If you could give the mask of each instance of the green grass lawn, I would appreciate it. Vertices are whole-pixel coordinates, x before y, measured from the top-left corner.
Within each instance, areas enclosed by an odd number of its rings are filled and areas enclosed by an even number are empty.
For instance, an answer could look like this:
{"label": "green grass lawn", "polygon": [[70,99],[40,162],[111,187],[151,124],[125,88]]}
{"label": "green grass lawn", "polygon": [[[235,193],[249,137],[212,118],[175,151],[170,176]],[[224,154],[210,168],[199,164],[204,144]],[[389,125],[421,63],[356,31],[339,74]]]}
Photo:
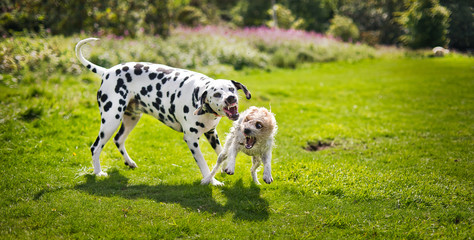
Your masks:
{"label": "green grass lawn", "polygon": [[[250,158],[242,154],[238,157],[235,176],[215,176],[225,183],[224,187],[202,186],[200,172],[180,134],[145,115],[127,140],[128,152],[138,165],[137,169],[129,171],[113,143],[108,142],[101,156],[101,163],[110,176],[98,178],[92,175],[92,166],[89,148],[97,136],[100,118],[95,99],[100,80],[85,69],[83,75],[37,74],[28,73],[19,80],[4,74],[0,81],[0,158],[3,166],[0,170],[0,239],[81,238],[158,238],[241,239],[344,239],[390,238],[401,239],[471,239],[474,235],[473,191],[474,167],[474,58],[452,56],[445,58],[406,58],[367,60],[355,63],[329,63],[307,66],[294,70],[275,70],[270,72],[250,70],[217,76],[240,81],[251,90],[253,98],[248,101],[241,97],[240,111],[252,105],[269,107],[276,115],[279,127],[273,154],[273,184],[256,186],[251,183]],[[203,153],[210,168],[216,163],[217,156],[203,138],[201,142]],[[321,151],[309,152],[304,149],[308,142],[332,143],[332,147]],[[231,125],[229,119],[223,119],[218,128],[222,140]]]}

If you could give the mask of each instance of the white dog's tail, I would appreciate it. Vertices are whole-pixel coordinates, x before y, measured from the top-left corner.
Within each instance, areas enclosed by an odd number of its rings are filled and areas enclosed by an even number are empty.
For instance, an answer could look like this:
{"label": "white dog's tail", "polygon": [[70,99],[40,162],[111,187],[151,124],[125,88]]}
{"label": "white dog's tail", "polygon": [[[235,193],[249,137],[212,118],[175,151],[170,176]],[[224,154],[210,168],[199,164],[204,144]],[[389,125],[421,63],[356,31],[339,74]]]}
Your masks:
{"label": "white dog's tail", "polygon": [[106,70],[106,69],[97,65],[92,63],[83,57],[81,49],[86,43],[93,41],[97,41],[100,39],[96,38],[88,38],[78,42],[75,49],[76,55],[80,62],[89,69],[93,72],[98,74],[100,77]]}

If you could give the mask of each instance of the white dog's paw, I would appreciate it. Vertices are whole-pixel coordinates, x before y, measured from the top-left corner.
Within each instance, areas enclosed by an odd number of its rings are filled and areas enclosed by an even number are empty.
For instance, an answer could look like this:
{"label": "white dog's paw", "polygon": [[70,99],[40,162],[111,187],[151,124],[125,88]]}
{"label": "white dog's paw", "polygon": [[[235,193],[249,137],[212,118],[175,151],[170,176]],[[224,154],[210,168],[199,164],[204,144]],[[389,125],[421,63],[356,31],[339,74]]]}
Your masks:
{"label": "white dog's paw", "polygon": [[108,174],[104,172],[101,171],[97,173],[93,173],[97,176],[100,177],[105,176],[103,177],[108,176]]}
{"label": "white dog's paw", "polygon": [[229,175],[233,175],[234,174],[234,170],[235,169],[231,168],[228,167],[224,169],[224,172],[228,174]]}
{"label": "white dog's paw", "polygon": [[130,167],[129,168],[133,169],[137,168],[137,164],[132,160],[130,159],[131,160],[127,161],[124,162],[126,166]]}
{"label": "white dog's paw", "polygon": [[264,174],[263,179],[265,182],[265,183],[269,184],[273,182],[273,178],[272,178],[271,174]]}

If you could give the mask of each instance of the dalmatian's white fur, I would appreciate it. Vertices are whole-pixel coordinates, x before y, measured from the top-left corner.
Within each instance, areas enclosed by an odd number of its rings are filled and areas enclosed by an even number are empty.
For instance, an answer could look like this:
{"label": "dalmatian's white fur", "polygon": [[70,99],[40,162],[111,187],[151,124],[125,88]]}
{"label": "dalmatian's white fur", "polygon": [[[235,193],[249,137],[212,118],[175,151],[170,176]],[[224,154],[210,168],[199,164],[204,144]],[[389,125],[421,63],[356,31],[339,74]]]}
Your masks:
{"label": "dalmatian's white fur", "polygon": [[[140,119],[142,113],[150,114],[176,131],[184,133],[184,140],[187,144],[204,178],[211,174],[199,146],[199,139],[203,133],[217,154],[221,153],[222,149],[215,129],[223,115],[234,121],[239,118],[237,89],[243,90],[247,99],[251,99],[251,94],[243,84],[232,80],[212,79],[202,74],[187,70],[169,67],[165,65],[140,62],[131,62],[114,66],[108,69],[94,64],[83,57],[81,49],[85,44],[100,39],[94,38],[89,38],[81,41],[76,45],[76,55],[82,64],[102,78],[102,82],[97,94],[97,98],[101,116],[101,125],[98,137],[91,147],[95,175],[102,176],[108,175],[101,170],[99,156],[104,146],[121,124],[120,129],[113,139],[124,158],[125,164],[132,168],[137,168],[136,164],[130,157],[125,148],[125,140]],[[213,178],[210,183],[214,185],[223,185]]]}

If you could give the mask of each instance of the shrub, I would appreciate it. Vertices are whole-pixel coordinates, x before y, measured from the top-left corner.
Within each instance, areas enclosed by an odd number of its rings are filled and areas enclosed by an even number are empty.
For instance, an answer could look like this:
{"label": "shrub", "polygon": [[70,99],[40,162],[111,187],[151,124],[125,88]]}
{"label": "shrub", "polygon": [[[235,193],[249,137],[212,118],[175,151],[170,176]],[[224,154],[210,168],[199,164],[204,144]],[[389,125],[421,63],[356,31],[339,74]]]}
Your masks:
{"label": "shrub", "polygon": [[335,37],[340,37],[343,41],[347,42],[351,41],[353,42],[359,39],[359,30],[357,27],[350,18],[338,15],[335,15],[333,19],[330,20],[331,24],[327,33]]}
{"label": "shrub", "polygon": [[415,48],[442,46],[446,46],[449,41],[447,37],[449,22],[449,18],[450,12],[444,7],[439,4],[438,0],[417,0],[411,5],[407,11],[401,13],[398,21],[404,28],[405,34],[400,37],[401,41],[408,46]]}
{"label": "shrub", "polygon": [[273,20],[267,21],[266,24],[269,27],[273,27],[278,26],[276,27],[287,29],[302,29],[304,26],[305,22],[304,20],[300,18],[296,19],[293,15],[291,11],[285,7],[279,4],[275,4],[275,6],[274,6],[268,10],[267,9],[267,13],[272,19],[273,13],[273,8],[275,9],[275,13],[277,21],[277,22],[276,26]]}

